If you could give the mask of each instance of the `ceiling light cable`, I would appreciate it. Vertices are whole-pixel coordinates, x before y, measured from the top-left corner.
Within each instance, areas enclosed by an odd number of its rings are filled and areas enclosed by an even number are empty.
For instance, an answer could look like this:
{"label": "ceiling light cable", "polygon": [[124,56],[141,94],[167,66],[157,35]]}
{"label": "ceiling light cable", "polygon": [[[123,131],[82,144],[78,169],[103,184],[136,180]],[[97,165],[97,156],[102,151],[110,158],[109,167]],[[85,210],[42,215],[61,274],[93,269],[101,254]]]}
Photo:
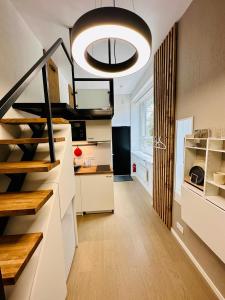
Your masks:
{"label": "ceiling light cable", "polygon": [[135,9],[134,0],[131,0],[132,4],[133,11],[135,12]]}
{"label": "ceiling light cable", "polygon": [[115,64],[117,64],[116,51],[116,39],[114,39],[114,58]]}
{"label": "ceiling light cable", "polygon": [[[92,56],[94,56],[94,43],[92,43],[92,48],[91,53],[92,51]],[[97,7],[97,0],[95,0],[95,10]]]}

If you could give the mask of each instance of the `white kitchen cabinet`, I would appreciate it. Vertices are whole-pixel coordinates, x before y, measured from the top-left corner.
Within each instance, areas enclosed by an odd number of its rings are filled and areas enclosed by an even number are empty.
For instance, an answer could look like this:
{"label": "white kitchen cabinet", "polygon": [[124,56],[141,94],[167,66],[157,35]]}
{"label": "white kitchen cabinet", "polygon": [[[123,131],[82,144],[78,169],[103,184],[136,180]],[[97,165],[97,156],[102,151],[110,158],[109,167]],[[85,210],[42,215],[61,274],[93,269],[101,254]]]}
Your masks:
{"label": "white kitchen cabinet", "polygon": [[82,202],[81,185],[81,176],[75,176],[75,187],[76,185],[75,194],[75,208],[77,213],[82,213]]}
{"label": "white kitchen cabinet", "polygon": [[91,142],[98,141],[111,141],[112,139],[112,133],[111,120],[90,120],[86,121],[86,131],[87,141]]}
{"label": "white kitchen cabinet", "polygon": [[80,176],[81,180],[82,200],[82,207],[84,212],[110,211],[114,211],[114,203],[113,180],[113,174],[99,174],[97,175],[88,175]]}

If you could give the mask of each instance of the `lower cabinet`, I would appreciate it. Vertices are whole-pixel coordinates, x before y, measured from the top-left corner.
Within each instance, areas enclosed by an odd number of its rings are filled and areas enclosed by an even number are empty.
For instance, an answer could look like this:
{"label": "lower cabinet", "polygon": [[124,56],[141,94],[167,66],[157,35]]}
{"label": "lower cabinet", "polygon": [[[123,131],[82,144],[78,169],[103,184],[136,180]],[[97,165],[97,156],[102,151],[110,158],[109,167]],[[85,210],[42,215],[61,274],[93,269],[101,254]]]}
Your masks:
{"label": "lower cabinet", "polygon": [[185,222],[202,240],[224,263],[225,261],[225,236],[224,232],[225,224],[225,211],[213,204],[209,201],[203,196],[199,195],[183,185],[182,188],[182,203],[181,212],[182,218]]}
{"label": "lower cabinet", "polygon": [[93,175],[89,175],[75,176],[76,184],[76,210],[79,214],[79,212],[91,212],[110,211],[114,211],[114,202],[113,179],[113,174],[95,174]]}

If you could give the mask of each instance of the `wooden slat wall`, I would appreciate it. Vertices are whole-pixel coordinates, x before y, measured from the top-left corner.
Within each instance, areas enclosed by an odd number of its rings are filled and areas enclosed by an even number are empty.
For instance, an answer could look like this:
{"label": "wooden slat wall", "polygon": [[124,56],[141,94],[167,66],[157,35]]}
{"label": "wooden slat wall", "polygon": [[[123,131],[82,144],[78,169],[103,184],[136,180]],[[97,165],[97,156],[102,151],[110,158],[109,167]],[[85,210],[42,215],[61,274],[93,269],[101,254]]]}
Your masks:
{"label": "wooden slat wall", "polygon": [[172,213],[173,191],[173,179],[174,157],[174,147],[175,125],[175,113],[176,83],[176,58],[177,36],[177,23],[171,30],[155,55],[154,60],[154,120],[154,135],[157,140],[160,136],[163,142],[166,146],[166,150],[158,149],[154,148],[153,188],[153,206],[154,208],[169,229],[172,225]]}

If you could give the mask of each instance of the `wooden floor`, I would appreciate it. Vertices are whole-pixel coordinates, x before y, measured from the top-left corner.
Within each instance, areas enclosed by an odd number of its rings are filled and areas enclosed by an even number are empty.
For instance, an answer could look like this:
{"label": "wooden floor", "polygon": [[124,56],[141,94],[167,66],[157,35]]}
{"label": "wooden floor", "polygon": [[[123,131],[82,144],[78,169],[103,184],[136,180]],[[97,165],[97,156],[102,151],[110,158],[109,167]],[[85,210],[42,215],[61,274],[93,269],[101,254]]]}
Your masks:
{"label": "wooden floor", "polygon": [[156,300],[180,300],[184,299],[201,300],[217,299],[209,287],[178,244],[168,229],[162,223],[150,205],[149,196],[138,182],[117,182],[115,186],[115,215],[109,214],[88,215],[78,218],[79,244],[68,281],[68,295],[67,300],[143,300],[147,299]]}

